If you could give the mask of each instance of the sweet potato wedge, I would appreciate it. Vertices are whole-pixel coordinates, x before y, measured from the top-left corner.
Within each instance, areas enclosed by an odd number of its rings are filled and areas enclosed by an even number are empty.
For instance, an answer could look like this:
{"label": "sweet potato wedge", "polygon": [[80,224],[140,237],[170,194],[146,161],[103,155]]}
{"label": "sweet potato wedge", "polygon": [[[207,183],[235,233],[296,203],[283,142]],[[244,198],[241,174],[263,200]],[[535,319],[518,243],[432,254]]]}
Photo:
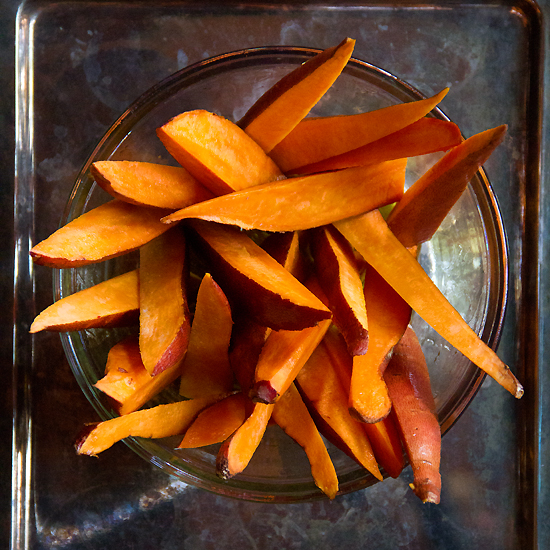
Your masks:
{"label": "sweet potato wedge", "polygon": [[115,443],[128,437],[161,438],[182,434],[188,427],[200,411],[217,399],[212,397],[205,397],[196,399],[172,403],[142,410],[87,426],[79,436],[75,445],[78,454],[96,455],[111,447]]}
{"label": "sweet potato wedge", "polygon": [[409,327],[400,341],[394,348],[394,352],[384,375],[387,383],[394,410],[408,457],[413,471],[414,482],[411,486],[416,495],[424,502],[439,503],[441,488],[440,462],[441,444],[441,431],[435,411],[435,405],[431,390],[428,368],[419,342],[413,329]]}
{"label": "sweet potato wedge", "polygon": [[306,328],[299,331],[283,330],[271,332],[266,340],[259,357],[255,373],[255,381],[251,396],[254,400],[265,403],[275,403],[292,383],[299,371],[307,361],[321,340],[331,323],[330,318],[319,322],[316,326]]}
{"label": "sweet potato wedge", "polygon": [[333,315],[333,322],[339,329],[347,343],[349,352],[353,355],[362,355],[367,352],[369,335],[367,312],[363,290],[363,284],[353,252],[348,242],[331,226],[325,226],[314,231],[311,241],[311,248],[315,264],[317,279],[328,301],[328,306]]}
{"label": "sweet potato wedge", "polygon": [[133,336],[129,336],[111,348],[108,355],[105,370],[105,376],[98,381],[94,386],[117,402],[119,406],[135,392],[140,387],[148,383],[152,378],[145,368],[140,355],[138,338]]}
{"label": "sweet potato wedge", "polygon": [[139,348],[139,341],[137,336],[130,336],[111,348],[107,360],[105,375],[94,386],[109,396],[115,401],[114,408],[120,415],[124,415],[136,411],[176,380],[181,373],[181,363],[176,364],[155,376],[150,375],[143,364]]}
{"label": "sweet potato wedge", "polygon": [[391,403],[383,377],[383,373],[393,347],[401,338],[411,318],[411,308],[381,277],[371,266],[367,264],[365,272],[364,294],[367,314],[369,319],[369,346],[365,354],[361,356],[354,357],[349,399],[350,411],[355,418],[363,422],[374,423],[384,418],[390,413]]}
{"label": "sweet potato wedge", "polygon": [[444,98],[448,91],[448,87],[431,98],[389,106],[385,108],[353,115],[330,117],[310,117],[303,120],[270,152],[270,156],[284,173],[292,173],[296,168],[324,160],[371,143],[403,128],[425,116]]}
{"label": "sweet potato wedge", "polygon": [[446,151],[461,143],[462,137],[458,126],[452,122],[433,118],[424,117],[398,131],[363,146],[321,161],[293,169],[292,173],[301,175],[364,165],[373,164],[395,159],[412,157],[442,151]]}
{"label": "sweet potato wedge", "polygon": [[494,351],[481,340],[439,290],[417,261],[400,242],[377,210],[362,215],[335,223],[337,228],[366,260],[427,323],[452,345],[517,398],[523,396],[523,388],[507,365],[503,363]]}
{"label": "sweet potato wedge", "polygon": [[282,178],[282,174],[278,167],[256,142],[234,123],[216,114],[203,110],[183,112],[156,130],[157,134],[170,154],[200,182],[216,195],[222,194]]}
{"label": "sweet potato wedge", "polygon": [[374,165],[354,167],[343,170],[311,175],[279,181],[228,194],[184,208],[163,218],[165,224],[188,218],[197,218],[227,224],[236,225],[244,229],[256,229],[281,232],[307,229],[320,226],[395,202],[400,199],[404,191],[406,159],[400,159]]}
{"label": "sweet potato wedge", "polygon": [[[389,476],[397,478],[403,470],[405,463],[402,445],[398,431],[391,413],[383,419],[375,423],[362,425],[366,432],[372,447],[375,458]],[[323,341],[335,371],[346,393],[349,394],[353,364],[353,357],[350,355],[344,340],[340,333],[333,326],[326,334]]]}
{"label": "sweet potato wedge", "polygon": [[278,81],[275,85],[262,95],[237,124],[249,135],[268,153],[304,118],[335,81],[347,63],[353,51],[355,40],[347,38],[338,45],[330,48],[318,54]]}
{"label": "sweet potato wedge", "polygon": [[137,323],[139,314],[139,275],[137,270],[133,270],[63,298],[54,303],[41,312],[31,324],[30,333],[36,333],[44,330],[49,331],[63,332],[81,330],[92,328],[103,328],[128,325]]}
{"label": "sweet potato wedge", "polygon": [[230,437],[245,421],[248,398],[243,394],[239,392],[231,394],[209,406],[199,413],[197,417],[188,428],[178,448],[194,448],[221,443]]}
{"label": "sweet potato wedge", "polygon": [[331,316],[330,311],[311,292],[247,235],[234,228],[200,220],[191,220],[187,222],[194,231],[195,245],[207,259],[212,269],[212,273],[230,300],[232,311],[236,314],[248,314],[259,324],[278,330],[299,330],[316,324],[320,321]]}
{"label": "sweet potato wedge", "polygon": [[189,339],[191,320],[187,299],[185,284],[187,266],[185,237],[180,227],[175,227],[171,230],[163,234],[140,248],[140,328],[139,341],[143,363],[148,372],[154,376],[180,362],[185,355]]}
{"label": "sweet potato wedge", "polygon": [[337,436],[340,441],[336,442],[318,423],[319,430],[344,451],[370,472],[378,479],[382,478],[367,435],[362,426],[349,415],[347,395],[334,369],[323,342],[314,351],[305,365],[298,373],[296,379],[296,384],[315,421],[322,420]]}
{"label": "sweet potato wedge", "polygon": [[195,398],[210,394],[218,395],[230,392],[233,387],[233,375],[229,360],[229,348],[233,323],[231,309],[226,297],[222,290],[208,272],[203,278],[198,292],[187,352],[183,365],[180,386],[180,394],[189,398]]}
{"label": "sweet potato wedge", "polygon": [[255,403],[252,413],[248,416],[244,423],[222,444],[218,452],[216,460],[216,465],[217,475],[224,479],[229,479],[242,472],[248,465],[264,434],[275,405],[271,404]]}
{"label": "sweet potato wedge", "polygon": [[503,141],[508,126],[503,125],[472,136],[451,150],[429,170],[411,186],[390,214],[387,221],[391,229],[404,246],[409,247],[425,242],[431,238],[451,208],[464,191],[475,174],[495,149]]}
{"label": "sweet potato wedge", "polygon": [[98,185],[115,198],[134,204],[175,210],[213,197],[213,194],[202,185],[184,168],[145,162],[123,161],[97,161],[90,166],[90,171]]}
{"label": "sweet potato wedge", "polygon": [[135,250],[166,231],[169,227],[160,221],[169,211],[134,205],[115,199],[83,214],[59,229],[31,249],[30,254],[35,264],[58,268],[68,268],[81,266],[103,261]]}
{"label": "sweet potato wedge", "polygon": [[272,418],[275,422],[279,426],[304,449],[310,463],[312,475],[316,485],[331,499],[335,497],[338,490],[338,480],[336,472],[326,447],[314,422],[296,386],[292,384],[276,403],[273,409]]}

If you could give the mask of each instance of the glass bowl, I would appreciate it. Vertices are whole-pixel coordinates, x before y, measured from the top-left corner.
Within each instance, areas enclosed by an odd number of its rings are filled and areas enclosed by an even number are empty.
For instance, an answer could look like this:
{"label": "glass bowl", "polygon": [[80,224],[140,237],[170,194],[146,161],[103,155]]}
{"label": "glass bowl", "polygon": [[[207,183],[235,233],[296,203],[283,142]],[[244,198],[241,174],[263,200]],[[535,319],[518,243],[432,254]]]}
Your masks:
{"label": "glass bowl", "polygon": [[[175,163],[155,135],[155,129],[180,112],[196,109],[213,111],[234,121],[238,120],[261,94],[280,78],[315,54],[317,50],[288,47],[274,47],[239,51],[214,57],[177,72],[148,91],[126,110],[103,137],[83,167],[70,196],[61,223],[65,223],[111,198],[94,183],[89,171],[91,163],[98,160],[134,160]],[[497,347],[505,310],[507,289],[507,261],[505,235],[495,196],[484,173],[480,171],[431,240],[422,246],[420,261],[433,280],[471,326],[489,346]],[[215,471],[216,446],[187,450],[175,450],[180,438],[157,440],[130,438],[124,441],[140,456],[187,483],[223,495],[253,501],[300,502],[326,498],[313,482],[308,461],[302,449],[276,426],[270,426],[246,471],[227,482],[218,478]],[[422,343],[430,371],[434,396],[443,434],[449,429],[471,401],[483,381],[484,373],[442,339],[414,313],[412,323]],[[367,63],[352,59],[334,85],[312,111],[314,115],[350,114],[423,98],[417,90],[385,71]],[[126,335],[125,329],[93,329],[61,335],[63,346],[77,381],[100,417],[105,420],[116,415],[105,395],[92,386],[103,374],[109,349]],[[137,266],[137,254],[130,254],[103,263],[55,272],[54,284],[56,300]],[[376,482],[375,478],[336,448],[327,444],[339,478],[341,494],[368,487]],[[435,154],[411,159],[407,171],[407,186],[441,156]],[[167,389],[152,404],[171,401],[175,396],[174,389]],[[440,110],[436,109],[429,116],[447,119]]]}

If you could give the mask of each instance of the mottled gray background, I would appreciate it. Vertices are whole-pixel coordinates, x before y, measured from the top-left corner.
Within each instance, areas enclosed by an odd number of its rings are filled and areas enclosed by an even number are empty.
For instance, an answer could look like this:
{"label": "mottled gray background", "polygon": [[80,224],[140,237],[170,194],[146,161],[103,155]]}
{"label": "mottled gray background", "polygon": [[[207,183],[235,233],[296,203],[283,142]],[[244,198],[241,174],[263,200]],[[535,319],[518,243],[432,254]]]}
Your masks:
{"label": "mottled gray background", "polygon": [[[134,499],[134,506],[108,491],[110,480],[99,462],[77,466],[76,473],[85,472],[89,479],[76,478],[75,495],[80,490],[81,499],[66,498],[61,507],[51,479],[44,475],[44,480],[52,484],[50,494],[42,488],[40,507],[45,510],[50,497],[60,521],[50,516],[51,537],[42,539],[35,547],[108,548],[265,548],[363,548],[395,548],[390,541],[396,539],[403,548],[492,548],[491,533],[512,537],[519,519],[510,517],[506,525],[495,526],[492,508],[502,510],[500,486],[512,473],[506,467],[506,454],[514,451],[508,447],[499,450],[499,433],[493,429],[508,402],[490,382],[444,441],[443,472],[449,498],[440,508],[420,507],[407,492],[405,479],[340,499],[332,503],[266,507],[230,501],[166,481],[164,474],[151,473],[127,448],[119,446],[109,461],[120,484]],[[1,219],[0,229],[2,294],[6,297],[6,304],[2,309],[0,359],[7,379],[2,386],[0,497],[0,547],[8,548],[10,515],[10,481],[12,395],[10,386],[11,364],[13,241],[12,205],[13,200],[14,102],[14,22],[18,1],[1,0],[0,5],[0,179]],[[548,190],[550,115],[547,108],[545,115],[541,234],[541,366],[548,361],[549,353],[545,342],[550,342],[550,251],[546,227],[550,213]],[[550,373],[541,368],[539,383],[541,405],[539,549],[550,548],[550,530],[548,523],[550,477],[548,433]],[[93,136],[100,135],[127,103],[128,92],[107,81],[98,81],[94,89],[97,101],[104,105],[102,115],[88,131],[77,157],[84,155]],[[85,516],[91,531],[104,521],[105,509],[113,510],[111,520],[121,527],[107,535],[70,543],[70,535],[63,528],[70,519]],[[149,75],[161,78],[195,60],[182,50],[178,57],[153,66],[158,60],[146,56],[134,62],[149,64]],[[64,164],[62,155],[45,156],[50,160],[42,166],[42,177],[73,171],[75,166]],[[467,134],[477,130],[475,114],[452,104],[451,118],[468,120]],[[61,446],[51,448],[53,469],[64,466],[72,449]],[[409,74],[396,58],[395,66],[400,68],[401,76],[422,87],[427,75]],[[118,74],[136,88],[136,96],[153,82],[132,82],[132,74]],[[218,52],[220,46],[213,38],[208,51],[192,51],[199,59]],[[487,462],[472,472],[470,460],[478,451]],[[514,338],[514,314],[507,319],[504,337]],[[464,66],[463,82],[454,83],[467,88],[469,73],[475,73],[475,66]],[[295,28],[287,27],[288,40],[305,40]],[[93,79],[98,66],[82,62],[88,78]],[[89,406],[83,399],[66,410],[89,411]],[[237,47],[248,46],[247,36],[235,32]],[[69,377],[64,377],[62,391],[74,392]],[[440,77],[428,66],[427,74],[435,86]],[[496,472],[490,460],[502,460],[502,469]],[[546,0],[539,3],[545,11],[550,10],[550,2]],[[475,437],[468,431],[471,425],[480,431]],[[515,75],[502,73],[502,77],[508,83]],[[52,341],[51,345],[54,353],[59,353],[58,343]],[[481,90],[497,98],[498,90]],[[386,509],[388,502],[401,504],[391,510]],[[476,483],[480,485],[477,493],[467,488]],[[457,19],[457,31],[468,32]],[[498,103],[496,99],[493,116],[498,120]],[[373,57],[385,54],[374,46]],[[550,84],[548,63],[546,59],[546,82]],[[511,345],[503,341],[503,350],[513,349]],[[550,36],[545,26],[546,44],[550,44]],[[66,75],[68,86],[77,84]],[[62,434],[68,443],[72,433]],[[385,31],[383,22],[378,25],[379,32]],[[141,490],[144,485],[150,487],[145,495]],[[454,46],[468,49],[466,42]],[[151,484],[151,478],[159,484],[156,489]],[[186,29],[191,34],[201,29]],[[513,499],[514,491],[505,494]],[[59,469],[60,481],[65,473]]]}

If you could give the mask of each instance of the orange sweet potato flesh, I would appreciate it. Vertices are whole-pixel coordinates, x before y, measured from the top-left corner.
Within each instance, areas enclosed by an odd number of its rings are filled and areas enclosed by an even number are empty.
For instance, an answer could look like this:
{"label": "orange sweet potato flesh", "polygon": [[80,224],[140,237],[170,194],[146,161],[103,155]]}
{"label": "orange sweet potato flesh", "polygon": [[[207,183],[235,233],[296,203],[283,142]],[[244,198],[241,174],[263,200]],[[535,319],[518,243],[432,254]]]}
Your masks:
{"label": "orange sweet potato flesh", "polygon": [[349,168],[344,170],[311,175],[279,181],[228,194],[184,208],[163,218],[163,222],[168,223],[188,218],[197,218],[227,224],[236,225],[244,229],[256,229],[282,232],[306,229],[320,226],[376,208],[392,203],[400,199],[403,193],[405,177],[406,159],[398,159],[374,165]]}
{"label": "orange sweet potato flesh", "polygon": [[355,40],[347,38],[337,46],[329,48],[318,54],[281,79],[271,88],[252,106],[238,123],[264,150],[268,153],[304,118],[335,81],[347,63],[353,51]]}
{"label": "orange sweet potato flesh", "polygon": [[320,322],[315,326],[296,331],[279,330],[270,333],[260,354],[255,373],[255,383],[251,393],[253,399],[265,403],[275,403],[293,382],[297,374],[309,358],[323,337],[331,323],[330,318]]}
{"label": "orange sweet potato flesh", "polygon": [[264,434],[273,411],[274,404],[255,403],[252,412],[241,426],[237,429],[235,433],[222,444],[218,452],[216,460],[216,467],[217,475],[224,479],[229,479],[242,472],[248,465]]}
{"label": "orange sweet potato flesh", "polygon": [[446,151],[455,146],[460,144],[462,140],[460,130],[457,125],[449,121],[425,117],[396,132],[358,148],[324,160],[294,169],[293,174],[306,174],[370,164],[401,158],[405,158],[428,154],[441,151]]}
{"label": "orange sweet potato flesh", "polygon": [[[403,450],[399,434],[391,414],[374,424],[362,424],[368,436],[376,459],[388,475],[394,478],[399,476],[405,465]],[[351,378],[353,363],[353,358],[349,353],[343,338],[333,325],[324,337],[323,341],[337,375],[346,393],[349,394],[351,383]]]}
{"label": "orange sweet potato flesh", "polygon": [[231,391],[233,386],[233,376],[229,359],[229,347],[233,323],[230,305],[222,290],[209,273],[205,273],[199,288],[187,352],[183,365],[180,383],[180,394],[189,398],[201,397],[207,394],[220,395]]}
{"label": "orange sweet potato flesh", "polygon": [[133,270],[63,298],[48,307],[37,316],[30,327],[30,334],[45,330],[61,332],[129,325],[137,322],[139,311],[139,275],[137,270]]}
{"label": "orange sweet potato flesh", "polygon": [[429,325],[459,351],[493,378],[518,399],[523,395],[523,388],[511,371],[500,359],[493,350],[481,340],[439,290],[417,261],[401,243],[389,228],[379,211],[373,211],[363,215],[336,223],[337,228],[364,258]]}
{"label": "orange sweet potato flesh", "polygon": [[142,358],[145,367],[150,374],[154,376],[180,362],[185,355],[189,339],[191,321],[185,288],[185,273],[187,269],[185,237],[179,226],[174,228],[140,248],[140,330],[139,339]]}
{"label": "orange sweet potato flesh", "polygon": [[57,268],[68,268],[81,266],[102,261],[122,255],[137,249],[167,230],[168,226],[159,220],[169,212],[163,210],[134,205],[115,199],[83,214],[59,229],[31,249],[30,254],[36,264]]}
{"label": "orange sweet potato flesh", "polygon": [[338,490],[338,480],[336,472],[325,445],[315,424],[296,386],[292,384],[274,406],[271,418],[292,438],[303,448],[307,455],[310,463],[312,475],[317,486],[331,499],[335,497]]}
{"label": "orange sweet potato flesh", "polygon": [[448,91],[447,87],[435,96],[427,99],[394,105],[385,108],[354,115],[327,117],[310,117],[303,120],[270,152],[270,156],[284,173],[292,173],[296,168],[321,161],[371,143],[403,128],[425,116],[444,98]]}
{"label": "orange sweet potato flesh", "polygon": [[156,130],[157,134],[170,154],[200,182],[216,195],[222,194],[282,178],[282,174],[278,167],[256,142],[234,123],[216,114],[203,110],[183,112]]}
{"label": "orange sweet potato flesh", "polygon": [[187,430],[178,448],[194,448],[221,443],[231,436],[243,423],[246,419],[247,397],[243,394],[239,392],[230,395],[211,405],[199,413],[199,414]]}
{"label": "orange sweet potato flesh", "polygon": [[435,406],[432,394],[428,369],[420,344],[413,330],[409,327],[400,342],[395,346],[394,353],[385,372],[385,377],[393,404],[394,411],[399,425],[407,454],[413,470],[414,482],[411,486],[418,497],[424,502],[439,503],[441,487],[440,464],[441,440],[441,431],[435,411]]}
{"label": "orange sweet potato flesh", "polygon": [[367,352],[369,336],[369,326],[362,282],[357,263],[350,245],[332,226],[325,226],[314,231],[311,241],[311,248],[315,264],[317,279],[327,298],[329,308],[333,314],[333,322],[339,329],[346,341],[349,350],[352,355],[362,355]]}
{"label": "orange sweet potato flesh", "polygon": [[330,440],[335,440],[324,431],[324,423],[337,435],[339,441],[337,445],[381,481],[382,476],[372,450],[368,437],[361,424],[354,420],[349,413],[347,403],[347,395],[332,364],[325,346],[322,342],[314,351],[307,362],[297,375],[296,384],[306,404],[311,411],[314,418],[322,420],[319,430]]}
{"label": "orange sweet potato flesh", "polygon": [[308,326],[312,326],[324,319],[330,318],[330,312],[319,299],[246,234],[234,228],[200,220],[189,220],[188,224],[194,230],[195,246],[200,250],[211,266],[213,275],[228,297],[234,314],[247,314],[259,324],[278,330],[299,330]]}
{"label": "orange sweet potato flesh", "polygon": [[136,411],[176,380],[181,373],[181,362],[154,376],[149,375],[143,364],[140,353],[138,337],[130,336],[117,344],[109,351],[106,367],[106,375],[96,383],[95,387],[110,397],[115,400],[114,408],[120,415],[124,415]]}
{"label": "orange sweet potato flesh", "polygon": [[364,355],[354,357],[349,399],[350,411],[354,417],[363,422],[374,423],[386,417],[391,409],[391,403],[383,377],[384,369],[387,363],[387,359],[393,347],[401,338],[411,318],[411,308],[380,276],[371,266],[367,264],[365,274],[364,293],[367,313],[369,320],[369,347]]}
{"label": "orange sweet potato flesh", "polygon": [[177,402],[137,411],[89,426],[81,433],[75,445],[78,454],[96,455],[111,447],[115,443],[127,437],[162,438],[184,433],[199,412],[215,400],[211,396],[197,399]]}
{"label": "orange sweet potato flesh", "polygon": [[430,239],[452,206],[464,191],[475,174],[495,149],[503,141],[508,126],[503,125],[477,134],[469,138],[451,150],[438,162],[411,186],[388,217],[388,224],[399,240],[407,247],[414,246]]}
{"label": "orange sweet potato flesh", "polygon": [[213,194],[202,185],[186,170],[182,167],[164,165],[146,162],[124,161],[98,161],[92,164],[90,171],[98,185],[115,198],[134,204],[175,210],[213,197]]}
{"label": "orange sweet potato flesh", "polygon": [[145,368],[141,359],[139,348],[139,342],[137,337],[129,336],[112,347],[109,352],[105,369],[105,376],[98,381],[94,386],[106,394],[118,403],[119,406],[127,400],[131,395],[135,393],[136,389],[148,383],[152,378]]}

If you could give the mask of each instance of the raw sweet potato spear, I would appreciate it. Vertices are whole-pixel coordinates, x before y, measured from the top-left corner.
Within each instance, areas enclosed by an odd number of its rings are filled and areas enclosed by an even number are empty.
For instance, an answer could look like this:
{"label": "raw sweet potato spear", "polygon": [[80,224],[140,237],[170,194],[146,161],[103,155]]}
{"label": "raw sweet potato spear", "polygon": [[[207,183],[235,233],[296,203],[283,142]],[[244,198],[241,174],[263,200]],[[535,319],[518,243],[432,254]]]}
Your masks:
{"label": "raw sweet potato spear", "polygon": [[157,134],[170,154],[200,182],[216,195],[218,195],[282,178],[282,174],[278,167],[256,142],[234,123],[216,114],[203,110],[183,112],[156,130]]}
{"label": "raw sweet potato spear", "polygon": [[174,228],[140,248],[140,328],[139,341],[143,363],[148,372],[154,376],[171,367],[182,360],[187,349],[191,322],[185,287],[185,273],[187,269],[185,237],[179,226]]}
{"label": "raw sweet potato spear", "polygon": [[258,360],[255,373],[255,383],[251,393],[254,400],[265,403],[275,403],[293,382],[297,374],[306,362],[323,337],[331,322],[330,318],[320,322],[315,326],[296,331],[283,330],[271,332],[267,338]]}
{"label": "raw sweet potato spear", "polygon": [[500,359],[494,351],[481,340],[439,290],[417,261],[399,241],[392,232],[379,212],[376,210],[360,216],[335,223],[336,227],[348,240],[364,258],[424,320],[452,345],[493,378],[518,399],[523,395],[523,388],[511,371]]}
{"label": "raw sweet potato spear", "polygon": [[411,186],[390,214],[387,221],[391,229],[404,246],[410,247],[430,239],[452,206],[456,202],[478,170],[504,138],[507,128],[506,124],[472,136],[451,150]]}
{"label": "raw sweet potato spear", "polygon": [[257,100],[238,123],[268,154],[309,112],[335,81],[347,63],[353,51],[355,40],[347,38],[337,46],[329,48],[318,54],[281,79]]}
{"label": "raw sweet potato spear", "polygon": [[394,159],[418,156],[441,151],[445,151],[461,143],[462,139],[460,131],[457,125],[449,121],[425,117],[395,132],[375,141],[358,148],[312,164],[295,168],[292,173],[299,174],[308,174],[362,165],[372,164]]}
{"label": "raw sweet potato spear", "polygon": [[367,313],[369,320],[369,346],[366,353],[353,359],[353,367],[349,397],[349,403],[350,411],[354,417],[363,422],[374,423],[386,417],[390,411],[391,404],[383,378],[383,373],[393,346],[397,343],[403,334],[411,318],[411,308],[380,276],[371,266],[367,264],[365,274],[364,293]]}
{"label": "raw sweet potato spear", "polygon": [[208,272],[203,278],[198,292],[187,352],[183,365],[180,386],[180,394],[189,398],[195,398],[210,394],[221,394],[230,392],[233,387],[233,374],[231,370],[228,353],[233,323],[230,306],[225,295],[222,290]]}
{"label": "raw sweet potato spear", "polygon": [[106,375],[96,383],[95,387],[102,391],[116,401],[114,407],[121,416],[137,410],[176,380],[181,372],[181,362],[167,369],[155,376],[150,375],[143,364],[140,353],[138,337],[130,336],[117,344],[109,351],[106,367]]}
{"label": "raw sweet potato spear", "polygon": [[197,417],[186,431],[184,436],[178,448],[196,448],[223,442],[228,438],[242,425],[246,418],[246,411],[248,399],[244,394],[239,392],[230,395],[211,405],[199,413]]}
{"label": "raw sweet potato spear", "polygon": [[394,349],[394,353],[384,374],[393,404],[393,409],[399,424],[405,448],[414,474],[414,482],[411,486],[416,495],[424,502],[440,503],[441,479],[439,470],[441,446],[441,431],[435,411],[435,405],[431,390],[428,368],[420,345],[413,330],[410,326]]}
{"label": "raw sweet potato spear", "polygon": [[224,479],[229,479],[243,471],[249,463],[261,440],[264,434],[273,410],[274,404],[255,403],[252,412],[241,426],[234,432],[232,436],[223,443],[218,452],[216,460],[216,468],[218,476]]}
{"label": "raw sweet potato spear", "polygon": [[145,162],[121,161],[98,161],[92,164],[90,171],[98,185],[115,198],[137,205],[150,206],[175,210],[213,197],[213,194],[202,185],[184,168]]}
{"label": "raw sweet potato spear", "polygon": [[330,311],[310,291],[247,235],[235,228],[200,220],[190,220],[188,223],[194,231],[196,246],[208,260],[214,276],[230,300],[233,311],[250,315],[257,323],[275,329],[298,330],[315,324],[330,317]]}
{"label": "raw sweet potato spear", "polygon": [[115,199],[83,214],[59,229],[31,249],[30,254],[36,264],[57,268],[67,268],[81,266],[103,261],[135,250],[166,231],[168,227],[159,220],[169,212],[164,210],[134,205]]}
{"label": "raw sweet potato spear", "polygon": [[163,438],[184,433],[199,412],[218,398],[207,397],[161,405],[133,412],[129,414],[87,426],[80,435],[75,445],[78,454],[96,455],[112,446],[116,442],[128,437]]}
{"label": "raw sweet potato spear", "polygon": [[[297,375],[296,383],[299,390],[314,419],[322,422],[318,426],[321,432],[376,477],[381,480],[382,478],[367,435],[362,426],[350,416],[347,404],[347,395],[334,369],[325,346],[322,342],[314,351],[307,362]],[[335,433],[339,441],[337,442],[324,429],[324,423],[328,426],[331,432]]]}
{"label": "raw sweet potato spear", "polygon": [[34,333],[44,330],[62,332],[80,330],[91,328],[122,326],[137,322],[139,309],[139,277],[137,269],[112,278],[63,298],[48,307],[37,316],[30,327],[30,333]]}
{"label": "raw sweet potato spear", "polygon": [[291,173],[295,168],[324,160],[371,143],[403,128],[425,116],[444,98],[448,91],[447,87],[435,96],[427,99],[394,105],[385,108],[353,115],[329,117],[310,117],[303,120],[270,152],[270,156],[284,173]]}
{"label": "raw sweet potato spear", "polygon": [[138,338],[134,336],[129,336],[112,347],[109,352],[107,359],[105,370],[105,376],[98,381],[94,386],[117,402],[119,406],[139,388],[148,383],[152,378],[145,368],[140,355]]}
{"label": "raw sweet potato spear", "polygon": [[369,335],[367,312],[360,273],[350,245],[331,225],[314,230],[311,241],[311,248],[315,264],[317,279],[328,301],[328,306],[333,315],[333,322],[339,329],[347,343],[348,349],[352,355],[362,355],[367,352]]}
{"label": "raw sweet potato spear", "polygon": [[307,455],[310,463],[312,475],[316,485],[331,499],[335,497],[338,490],[338,480],[336,472],[325,445],[315,424],[297,388],[293,383],[276,403],[272,413],[272,419],[292,438],[303,448]]}
{"label": "raw sweet potato spear", "polygon": [[[399,434],[391,414],[380,421],[373,424],[362,424],[369,438],[376,459],[390,477],[397,478],[405,466],[403,450]],[[349,394],[353,362],[353,358],[349,353],[343,338],[333,325],[326,334],[323,341],[337,375],[346,393]]]}
{"label": "raw sweet potato spear", "polygon": [[256,229],[281,232],[306,229],[323,225],[373,209],[400,200],[404,190],[406,159],[399,159],[365,167],[361,166],[338,171],[316,174],[279,181],[228,194],[184,208],[163,218],[163,222],[168,223],[188,218],[197,218],[227,224],[236,225],[244,229]]}

